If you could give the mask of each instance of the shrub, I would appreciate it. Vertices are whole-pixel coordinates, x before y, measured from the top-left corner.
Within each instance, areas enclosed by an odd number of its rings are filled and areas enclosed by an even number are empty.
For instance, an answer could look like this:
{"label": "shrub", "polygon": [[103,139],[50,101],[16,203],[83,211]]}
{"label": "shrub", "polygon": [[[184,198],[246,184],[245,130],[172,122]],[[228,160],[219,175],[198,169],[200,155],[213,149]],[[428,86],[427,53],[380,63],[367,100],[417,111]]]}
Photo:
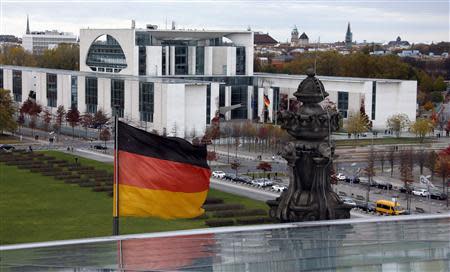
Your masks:
{"label": "shrub", "polygon": [[209,218],[209,217],[206,212],[201,215],[191,219],[195,220],[204,220]]}
{"label": "shrub", "polygon": [[212,227],[230,226],[234,225],[234,220],[232,219],[209,219],[211,220],[206,220],[205,223],[207,226]]}
{"label": "shrub", "polygon": [[245,216],[266,215],[267,215],[267,212],[265,210],[261,209],[252,209],[248,210],[230,210],[220,211],[214,212],[213,216],[215,217],[222,218],[230,217]]}
{"label": "shrub", "polygon": [[265,222],[267,217],[243,217],[241,218],[237,218],[236,220],[237,224],[245,225],[256,224],[261,224]]}
{"label": "shrub", "polygon": [[246,208],[241,204],[206,204],[208,205],[203,205],[203,208],[207,211],[214,211],[231,210],[238,210]]}
{"label": "shrub", "polygon": [[224,202],[223,199],[212,197],[208,197],[205,202],[204,204],[206,205],[211,204],[222,204]]}

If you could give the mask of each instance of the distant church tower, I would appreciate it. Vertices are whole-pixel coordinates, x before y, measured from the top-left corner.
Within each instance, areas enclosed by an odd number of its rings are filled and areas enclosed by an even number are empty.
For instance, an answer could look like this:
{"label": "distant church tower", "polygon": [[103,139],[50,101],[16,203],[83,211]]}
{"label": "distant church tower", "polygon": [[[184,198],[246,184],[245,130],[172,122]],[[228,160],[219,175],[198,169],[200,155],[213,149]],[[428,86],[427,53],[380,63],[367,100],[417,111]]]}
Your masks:
{"label": "distant church tower", "polygon": [[294,26],[294,28],[291,33],[291,46],[295,46],[299,44],[299,34],[298,30],[296,26]]}
{"label": "distant church tower", "polygon": [[348,21],[348,25],[346,34],[345,39],[345,43],[348,48],[351,48],[352,47],[352,43],[353,37],[350,26],[350,24]]}
{"label": "distant church tower", "polygon": [[26,30],[26,34],[30,34],[29,22],[29,18],[27,14],[27,23]]}

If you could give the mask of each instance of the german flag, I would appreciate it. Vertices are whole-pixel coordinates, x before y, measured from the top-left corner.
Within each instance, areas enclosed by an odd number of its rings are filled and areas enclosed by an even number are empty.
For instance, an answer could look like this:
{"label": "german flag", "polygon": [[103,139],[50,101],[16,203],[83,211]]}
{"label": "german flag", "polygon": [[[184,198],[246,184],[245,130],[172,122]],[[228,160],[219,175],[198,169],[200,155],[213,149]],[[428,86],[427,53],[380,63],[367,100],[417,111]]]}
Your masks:
{"label": "german flag", "polygon": [[[183,139],[162,137],[133,127],[118,121],[118,151],[115,160],[115,167],[118,167],[118,181],[114,185],[114,193],[115,197],[118,183],[118,205],[116,203],[116,197],[114,198],[113,216],[119,216],[158,217],[166,219],[183,218],[191,218],[196,217],[204,213],[202,206],[206,198],[209,189],[210,169],[206,161],[207,151],[205,146],[195,146]],[[118,214],[115,207],[118,206]]]}
{"label": "german flag", "polygon": [[264,95],[264,103],[266,107],[269,107],[270,105],[270,101],[267,95],[265,93]]}

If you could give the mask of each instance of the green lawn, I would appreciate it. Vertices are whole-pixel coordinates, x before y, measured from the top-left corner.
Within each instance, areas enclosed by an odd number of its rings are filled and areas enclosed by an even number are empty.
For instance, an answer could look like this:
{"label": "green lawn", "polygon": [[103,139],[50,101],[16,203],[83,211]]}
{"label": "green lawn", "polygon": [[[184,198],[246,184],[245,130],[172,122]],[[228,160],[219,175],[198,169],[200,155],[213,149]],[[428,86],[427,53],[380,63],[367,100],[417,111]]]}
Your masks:
{"label": "green lawn", "polygon": [[[67,184],[61,181],[20,169],[0,163],[0,244],[8,244],[102,236],[112,235],[112,198],[103,192],[94,192],[89,188],[82,188],[75,184]],[[164,220],[153,218],[134,218],[128,217],[120,219],[120,233],[125,234],[164,231],[199,228],[205,228],[204,219]],[[242,203],[248,208],[260,208],[269,210],[265,203],[210,189],[209,196],[218,197],[224,199],[225,203]],[[112,164],[106,164],[80,158],[81,163],[112,171]],[[62,159],[74,160],[71,155],[55,152],[45,152]]]}
{"label": "green lawn", "polygon": [[15,144],[20,143],[19,139],[16,137],[8,135],[5,135],[0,133],[0,144]]}
{"label": "green lawn", "polygon": [[[399,138],[374,138],[373,140],[373,144],[381,145],[384,144],[419,144],[421,139],[417,138],[405,137],[401,137]],[[361,138],[356,140],[354,139],[336,140],[336,144],[338,147],[347,146],[364,146],[371,145],[372,143],[372,139],[370,138]],[[424,143],[430,143],[433,141],[430,139],[426,139],[425,138]]]}

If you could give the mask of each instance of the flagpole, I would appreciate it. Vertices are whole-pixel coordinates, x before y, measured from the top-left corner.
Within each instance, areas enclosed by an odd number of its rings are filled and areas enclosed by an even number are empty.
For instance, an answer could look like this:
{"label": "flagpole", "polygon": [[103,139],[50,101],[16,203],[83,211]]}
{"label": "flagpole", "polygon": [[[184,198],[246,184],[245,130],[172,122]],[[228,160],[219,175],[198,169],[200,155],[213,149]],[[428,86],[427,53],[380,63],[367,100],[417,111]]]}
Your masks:
{"label": "flagpole", "polygon": [[118,146],[118,119],[117,112],[114,117],[115,127],[114,153],[115,164],[114,171],[115,192],[114,197],[115,212],[113,215],[113,235],[119,235],[119,167]]}

